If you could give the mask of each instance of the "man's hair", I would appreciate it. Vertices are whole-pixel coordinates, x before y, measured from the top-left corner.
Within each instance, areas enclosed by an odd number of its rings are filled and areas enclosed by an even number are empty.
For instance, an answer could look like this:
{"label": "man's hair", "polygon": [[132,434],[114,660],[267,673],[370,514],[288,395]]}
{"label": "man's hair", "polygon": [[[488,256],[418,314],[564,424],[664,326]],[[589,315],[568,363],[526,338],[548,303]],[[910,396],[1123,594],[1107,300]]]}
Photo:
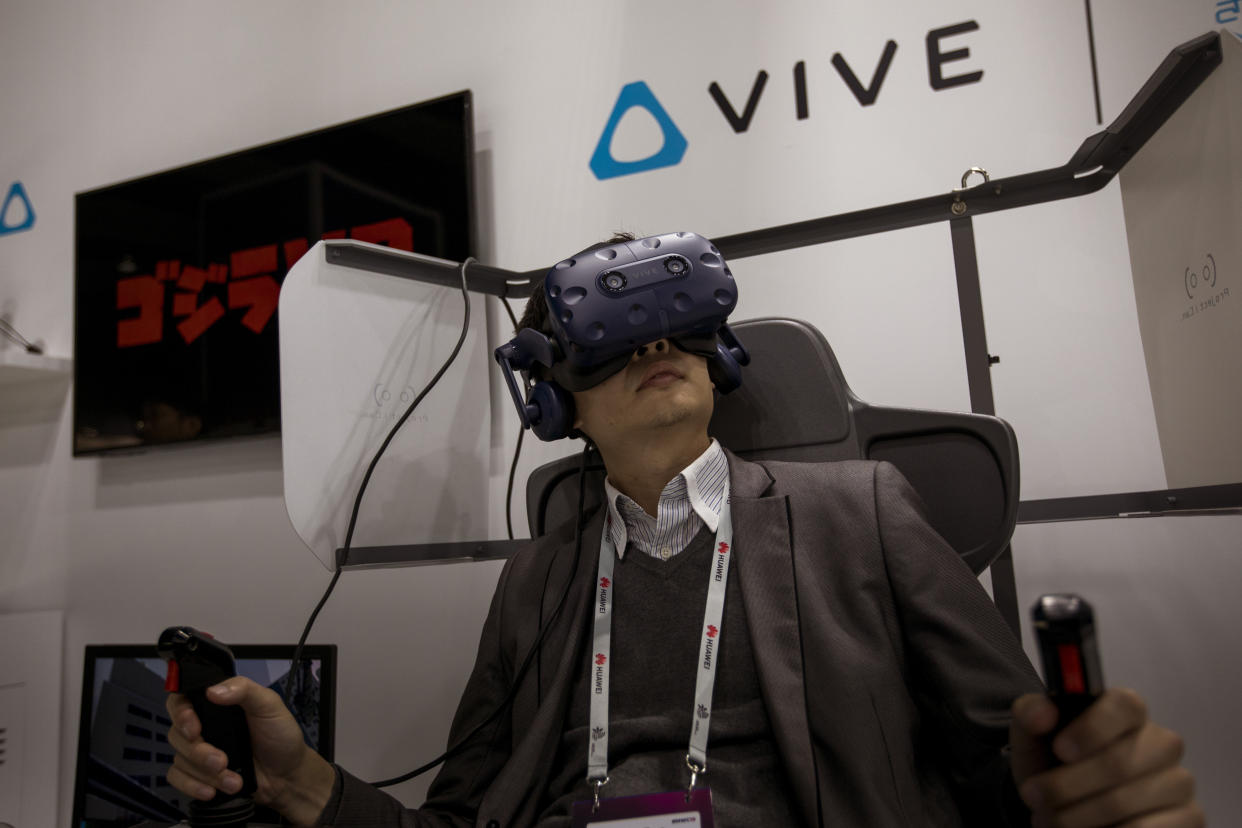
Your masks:
{"label": "man's hair", "polygon": [[[526,328],[532,328],[550,337],[554,334],[550,321],[544,288],[544,278],[540,278],[533,286],[533,291],[518,322],[515,334]],[[574,255],[579,256],[607,246],[636,240],[636,236],[631,232],[618,231],[610,239],[593,245]]]}

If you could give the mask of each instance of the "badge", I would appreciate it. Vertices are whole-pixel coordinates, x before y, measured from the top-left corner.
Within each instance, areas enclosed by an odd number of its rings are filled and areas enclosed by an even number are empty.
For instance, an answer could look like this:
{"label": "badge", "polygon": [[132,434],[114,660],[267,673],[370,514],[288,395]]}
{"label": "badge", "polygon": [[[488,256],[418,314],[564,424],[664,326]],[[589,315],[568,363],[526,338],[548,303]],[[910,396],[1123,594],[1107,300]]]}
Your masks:
{"label": "badge", "polygon": [[573,803],[572,828],[714,828],[713,823],[710,788],[702,787],[693,790],[688,800],[684,790],[663,793],[601,799],[596,810],[592,800],[580,800]]}

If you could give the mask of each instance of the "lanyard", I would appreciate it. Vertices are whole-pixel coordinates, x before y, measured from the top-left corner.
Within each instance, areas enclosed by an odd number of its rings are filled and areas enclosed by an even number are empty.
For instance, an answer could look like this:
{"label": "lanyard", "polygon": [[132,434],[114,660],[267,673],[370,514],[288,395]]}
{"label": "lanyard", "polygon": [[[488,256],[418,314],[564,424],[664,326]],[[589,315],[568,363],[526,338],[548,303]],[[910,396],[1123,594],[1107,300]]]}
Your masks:
{"label": "lanyard", "polygon": [[[720,512],[702,631],[689,748],[686,761],[691,773],[690,789],[694,788],[696,776],[706,771],[706,752],[716,668],[720,645],[719,637],[732,547],[732,530],[729,497],[727,488]],[[610,532],[605,528],[601,541],[596,599],[594,603],[594,651],[592,661],[588,778],[595,788],[595,796],[598,803],[599,788],[608,781],[608,719],[613,577],[616,555]]]}

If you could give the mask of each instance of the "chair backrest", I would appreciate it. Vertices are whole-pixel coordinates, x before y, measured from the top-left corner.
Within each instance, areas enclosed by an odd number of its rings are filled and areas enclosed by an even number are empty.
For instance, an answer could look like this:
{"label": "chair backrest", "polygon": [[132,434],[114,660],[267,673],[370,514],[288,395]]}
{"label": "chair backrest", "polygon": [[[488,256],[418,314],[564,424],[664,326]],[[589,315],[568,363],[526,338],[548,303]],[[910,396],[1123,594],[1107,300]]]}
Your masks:
{"label": "chair backrest", "polygon": [[[735,323],[732,327],[751,354],[751,364],[744,369],[742,387],[718,398],[708,432],[741,458],[819,462],[850,459],[888,460],[898,467],[925,501],[929,521],[978,575],[1002,553],[1014,532],[1018,502],[1018,451],[1012,427],[998,418],[985,415],[880,407],[862,401],[852,393],[824,336],[810,324],[792,319],[764,318]],[[579,456],[546,463],[531,473],[527,486],[527,511],[532,537],[573,517],[577,508]],[[588,458],[586,506],[591,509],[601,501],[604,469],[597,455]]]}

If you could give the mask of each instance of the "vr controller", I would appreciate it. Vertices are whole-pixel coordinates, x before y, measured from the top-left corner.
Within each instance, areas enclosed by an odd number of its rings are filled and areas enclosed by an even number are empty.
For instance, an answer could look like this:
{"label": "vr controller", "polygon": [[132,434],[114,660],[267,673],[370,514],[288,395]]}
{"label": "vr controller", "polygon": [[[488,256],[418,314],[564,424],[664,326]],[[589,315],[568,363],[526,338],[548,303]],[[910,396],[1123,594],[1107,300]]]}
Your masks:
{"label": "vr controller", "polygon": [[[553,336],[527,327],[494,353],[524,426],[546,442],[571,435],[573,418],[572,392],[592,388],[623,369],[639,346],[667,337],[683,350],[706,357],[713,385],[724,394],[741,385],[740,367],[749,363],[749,355],[725,322],[737,303],[737,286],[725,261],[710,240],[686,231],[591,248],[556,264],[546,275],[543,285]],[[516,378],[517,371],[537,380],[524,398]]]}
{"label": "vr controller", "polygon": [[1037,637],[1048,691],[1060,714],[1056,729],[1057,733],[1090,706],[1105,689],[1096,636],[1093,610],[1089,603],[1076,594],[1048,594],[1040,597],[1031,609],[1032,621]]}
{"label": "vr controller", "polygon": [[166,691],[185,693],[201,723],[203,740],[224,751],[228,758],[228,768],[241,776],[243,783],[239,791],[232,795],[219,792],[208,802],[192,801],[189,806],[189,825],[193,828],[244,826],[254,813],[253,794],[257,788],[253,764],[249,731],[242,708],[217,706],[206,699],[207,688],[237,674],[231,649],[187,625],[166,628],[158,639],[157,652],[168,664]]}

